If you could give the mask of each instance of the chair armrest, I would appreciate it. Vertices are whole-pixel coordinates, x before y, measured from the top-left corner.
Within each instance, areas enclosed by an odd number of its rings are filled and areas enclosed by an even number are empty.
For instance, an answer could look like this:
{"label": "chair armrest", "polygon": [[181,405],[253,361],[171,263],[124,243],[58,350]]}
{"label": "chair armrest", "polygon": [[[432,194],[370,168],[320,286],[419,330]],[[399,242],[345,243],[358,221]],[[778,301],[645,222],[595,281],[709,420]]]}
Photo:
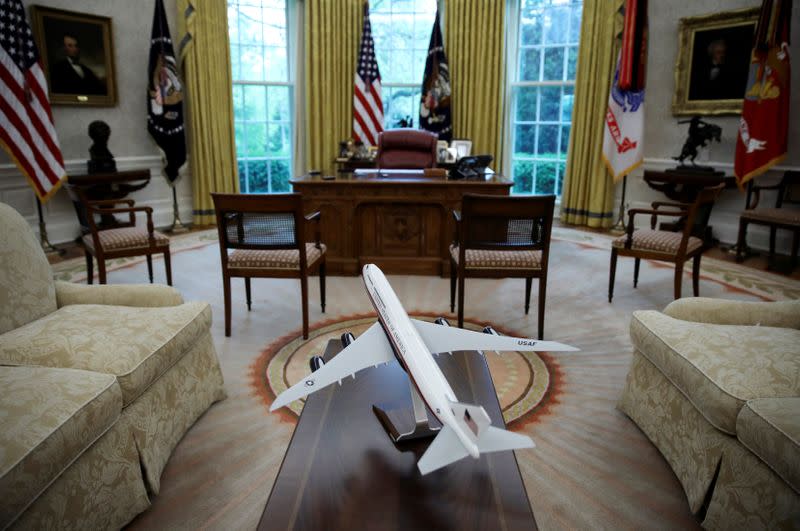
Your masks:
{"label": "chair armrest", "polygon": [[655,229],[656,220],[658,216],[671,216],[675,217],[688,215],[688,209],[670,210],[660,210],[656,209],[630,209],[628,212],[629,216],[628,229],[628,241],[632,237],[634,224],[634,216],[638,214],[651,214],[651,229]]}
{"label": "chair armrest", "polygon": [[311,221],[315,221],[315,247],[320,250],[321,246],[321,235],[320,228],[321,212],[317,211],[312,213],[305,216],[305,220],[310,222]]}
{"label": "chair armrest", "polygon": [[104,199],[102,200],[88,200],[87,204],[92,207],[97,205],[104,206],[112,206],[118,204],[125,204],[132,208],[135,204],[135,201],[132,199]]}
{"label": "chair armrest", "polygon": [[678,208],[687,209],[693,205],[690,203],[672,202],[656,201],[651,203],[651,207],[654,209],[658,209],[660,207],[674,207]]}
{"label": "chair armrest", "polygon": [[673,318],[688,321],[713,324],[755,326],[755,325],[796,329],[800,329],[800,300],[772,302],[744,301],[736,301],[698,297],[679,299],[671,303],[664,309],[663,313]]}
{"label": "chair armrest", "polygon": [[175,288],[163,285],[152,284],[130,285],[86,285],[60,281],[56,281],[55,286],[58,307],[77,304],[93,304],[138,307],[158,307],[177,306],[184,302],[180,293]]}

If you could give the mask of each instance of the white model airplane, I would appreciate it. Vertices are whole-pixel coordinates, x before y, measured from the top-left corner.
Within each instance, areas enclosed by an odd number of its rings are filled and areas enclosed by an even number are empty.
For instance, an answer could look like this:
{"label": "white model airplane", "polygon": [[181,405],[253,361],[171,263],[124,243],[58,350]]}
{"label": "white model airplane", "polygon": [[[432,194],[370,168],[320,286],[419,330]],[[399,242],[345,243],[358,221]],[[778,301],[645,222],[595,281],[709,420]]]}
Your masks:
{"label": "white model airplane", "polygon": [[352,375],[363,369],[397,360],[407,373],[411,381],[430,410],[442,424],[442,428],[418,462],[420,473],[426,474],[470,455],[477,459],[481,453],[534,447],[533,441],[528,437],[491,426],[489,417],[483,407],[459,402],[431,353],[474,350],[517,351],[574,351],[578,349],[560,343],[487,334],[439,325],[410,318],[380,269],[371,263],[363,267],[363,277],[367,292],[377,312],[379,321],[324,365],[278,396],[269,409],[275,410]]}

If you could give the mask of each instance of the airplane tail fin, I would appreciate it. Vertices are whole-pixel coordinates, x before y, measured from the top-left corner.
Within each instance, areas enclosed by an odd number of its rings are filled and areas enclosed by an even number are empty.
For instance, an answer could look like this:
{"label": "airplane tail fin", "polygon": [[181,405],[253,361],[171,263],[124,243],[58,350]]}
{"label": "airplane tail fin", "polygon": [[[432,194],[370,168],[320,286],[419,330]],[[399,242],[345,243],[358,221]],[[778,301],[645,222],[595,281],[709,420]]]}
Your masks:
{"label": "airplane tail fin", "polygon": [[[451,402],[452,407],[458,423],[465,427],[464,431],[479,452],[493,452],[536,447],[529,437],[491,426],[489,416],[481,406]],[[424,475],[466,457],[471,453],[467,448],[454,429],[446,424],[430,445],[418,463],[419,470]],[[475,458],[480,454],[474,453]]]}

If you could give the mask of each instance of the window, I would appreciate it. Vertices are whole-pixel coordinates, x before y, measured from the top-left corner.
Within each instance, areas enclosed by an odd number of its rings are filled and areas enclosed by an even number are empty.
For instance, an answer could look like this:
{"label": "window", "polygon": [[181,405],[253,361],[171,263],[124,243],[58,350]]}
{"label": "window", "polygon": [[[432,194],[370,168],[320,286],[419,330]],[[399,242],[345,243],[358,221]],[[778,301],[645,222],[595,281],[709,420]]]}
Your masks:
{"label": "window", "polygon": [[417,127],[422,81],[430,38],[437,7],[437,0],[371,0],[370,5],[370,20],[382,81],[385,129],[398,128],[400,119],[411,117]]}
{"label": "window", "polygon": [[516,66],[511,73],[511,173],[515,182],[513,193],[538,194],[552,193],[561,196],[570,132],[582,7],[582,0],[519,0],[516,61]]}
{"label": "window", "polygon": [[289,9],[286,0],[228,0],[228,17],[232,68],[235,138],[241,191],[247,193],[290,192],[289,178],[292,174],[292,143],[294,96],[293,68],[290,62]]}

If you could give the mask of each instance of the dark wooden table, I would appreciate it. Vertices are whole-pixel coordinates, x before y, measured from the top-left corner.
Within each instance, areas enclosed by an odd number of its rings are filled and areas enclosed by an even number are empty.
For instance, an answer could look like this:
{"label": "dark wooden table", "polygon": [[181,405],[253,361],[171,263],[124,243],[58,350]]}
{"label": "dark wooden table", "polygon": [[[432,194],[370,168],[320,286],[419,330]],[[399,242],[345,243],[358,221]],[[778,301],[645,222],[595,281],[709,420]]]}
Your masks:
{"label": "dark wooden table", "polygon": [[[427,448],[430,439],[393,444],[372,411],[373,403],[389,403],[410,408],[409,384],[406,375],[395,361],[382,367],[368,369],[351,378],[311,395],[305,405],[259,524],[259,530],[378,529],[533,530],[537,527],[513,452],[486,454],[477,459],[467,458],[422,477],[415,464]],[[437,360],[459,401],[483,405],[495,426],[505,426],[487,365],[482,355],[476,352],[460,352],[453,355],[441,354]],[[341,350],[339,341],[330,341],[325,353],[326,360]]]}
{"label": "dark wooden table", "polygon": [[[150,170],[145,169],[91,174],[74,174],[68,176],[66,187],[75,208],[80,224],[82,234],[90,233],[86,215],[77,193],[79,189],[89,200],[120,199],[135,191],[142,189],[150,182]],[[104,214],[98,224],[98,228],[103,229],[116,227],[117,221],[112,214]]]}
{"label": "dark wooden table", "polygon": [[[321,211],[321,239],[327,245],[326,265],[328,274],[358,275],[365,263],[375,263],[386,273],[434,275],[448,275],[450,266],[449,244],[453,241],[455,226],[451,212],[461,208],[461,199],[465,193],[508,195],[514,182],[501,176],[495,176],[487,180],[452,180],[440,177],[428,177],[419,173],[355,174],[339,173],[332,181],[309,175],[291,179],[293,190],[302,194],[306,212]],[[313,239],[313,233],[306,236]]]}

